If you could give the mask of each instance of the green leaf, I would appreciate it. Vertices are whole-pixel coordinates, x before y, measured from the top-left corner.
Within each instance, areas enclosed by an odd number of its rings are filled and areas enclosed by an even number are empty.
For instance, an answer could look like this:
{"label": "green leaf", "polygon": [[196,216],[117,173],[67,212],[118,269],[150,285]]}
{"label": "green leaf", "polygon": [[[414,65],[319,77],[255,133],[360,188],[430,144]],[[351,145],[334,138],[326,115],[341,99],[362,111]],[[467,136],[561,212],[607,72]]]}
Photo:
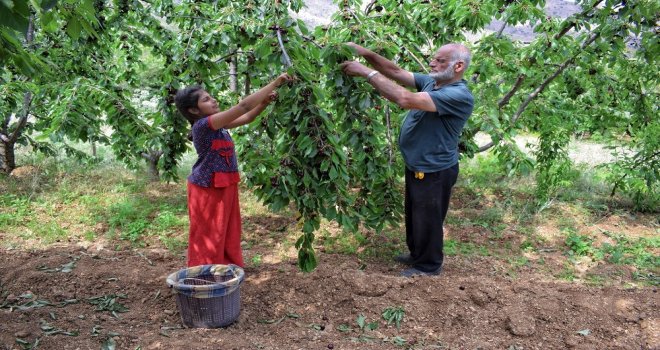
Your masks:
{"label": "green leaf", "polygon": [[335,166],[331,166],[330,169],[329,173],[329,177],[331,180],[335,180],[338,176],[338,174]]}
{"label": "green leaf", "polygon": [[80,36],[82,28],[82,26],[79,19],[75,17],[69,17],[68,20],[66,27],[66,34],[74,40],[77,40]]}
{"label": "green leaf", "polygon": [[27,31],[29,22],[28,18],[29,16],[29,8],[26,1],[22,0],[21,1],[11,2],[5,2],[0,3],[0,27],[8,27],[24,35]]}
{"label": "green leaf", "polygon": [[360,329],[364,329],[366,320],[366,317],[363,315],[361,314],[357,317],[356,322]]}
{"label": "green leaf", "polygon": [[309,31],[307,28],[307,27],[303,21],[299,19],[295,20],[297,21],[298,28],[299,28],[302,34],[306,36],[309,35]]}
{"label": "green leaf", "polygon": [[48,32],[53,33],[59,29],[59,24],[57,20],[57,18],[54,12],[50,11],[45,13],[41,16],[41,24],[44,29]]}

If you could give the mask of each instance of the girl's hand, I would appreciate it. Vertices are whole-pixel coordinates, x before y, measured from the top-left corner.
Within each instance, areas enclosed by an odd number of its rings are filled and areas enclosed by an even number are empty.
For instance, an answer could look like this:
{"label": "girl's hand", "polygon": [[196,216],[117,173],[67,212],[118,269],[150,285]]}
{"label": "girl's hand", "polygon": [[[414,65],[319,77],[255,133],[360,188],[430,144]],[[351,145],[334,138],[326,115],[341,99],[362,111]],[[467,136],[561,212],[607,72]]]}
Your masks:
{"label": "girl's hand", "polygon": [[276,78],[277,84],[277,86],[280,86],[286,82],[293,81],[293,78],[287,73],[283,73]]}
{"label": "girl's hand", "polygon": [[264,101],[261,102],[266,105],[267,105],[276,100],[277,100],[278,96],[278,93],[274,91],[275,92],[271,92]]}

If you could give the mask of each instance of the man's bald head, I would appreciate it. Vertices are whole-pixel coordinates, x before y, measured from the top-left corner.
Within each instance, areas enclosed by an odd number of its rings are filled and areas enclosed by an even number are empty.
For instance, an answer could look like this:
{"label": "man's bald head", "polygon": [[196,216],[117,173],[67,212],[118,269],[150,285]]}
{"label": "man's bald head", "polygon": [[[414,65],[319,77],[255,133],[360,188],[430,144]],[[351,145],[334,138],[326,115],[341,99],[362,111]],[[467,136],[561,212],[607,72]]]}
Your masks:
{"label": "man's bald head", "polygon": [[455,43],[449,43],[441,47],[439,51],[444,50],[448,51],[451,62],[463,62],[464,66],[461,72],[465,72],[468,68],[471,61],[471,53],[469,49],[465,46],[461,44]]}

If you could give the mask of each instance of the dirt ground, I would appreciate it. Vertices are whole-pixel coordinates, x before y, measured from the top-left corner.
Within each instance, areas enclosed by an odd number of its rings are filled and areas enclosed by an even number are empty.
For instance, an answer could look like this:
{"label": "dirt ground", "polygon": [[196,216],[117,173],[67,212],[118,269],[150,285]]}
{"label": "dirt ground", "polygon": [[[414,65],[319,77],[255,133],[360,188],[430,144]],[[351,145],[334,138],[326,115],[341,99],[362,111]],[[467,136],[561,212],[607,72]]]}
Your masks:
{"label": "dirt ground", "polygon": [[[407,278],[397,277],[402,266],[388,260],[360,261],[353,256],[319,253],[319,268],[312,273],[302,274],[292,259],[245,268],[246,278],[241,287],[241,313],[234,325],[219,329],[183,329],[174,296],[166,285],[166,276],[184,267],[185,259],[159,249],[113,251],[93,246],[86,248],[62,246],[43,251],[28,252],[16,250],[0,252],[0,349],[7,349],[288,349],[552,349],[660,349],[660,311],[656,288],[591,287],[573,283],[554,282],[531,271],[521,270],[513,279],[502,273],[497,261],[486,257],[448,257],[442,276]],[[89,299],[109,295],[127,308],[126,312],[97,311]],[[404,307],[405,316],[399,328],[386,322],[380,314],[389,307]],[[378,322],[377,330],[361,329],[356,319],[362,314],[365,318],[364,324]]]}

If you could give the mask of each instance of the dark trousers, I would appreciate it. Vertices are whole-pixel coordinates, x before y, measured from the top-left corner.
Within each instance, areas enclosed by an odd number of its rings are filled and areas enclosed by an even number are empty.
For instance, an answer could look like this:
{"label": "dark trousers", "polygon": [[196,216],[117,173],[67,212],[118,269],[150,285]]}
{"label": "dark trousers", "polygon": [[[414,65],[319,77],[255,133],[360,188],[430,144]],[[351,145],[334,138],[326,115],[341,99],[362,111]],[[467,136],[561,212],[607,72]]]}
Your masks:
{"label": "dark trousers", "polygon": [[443,223],[448,210],[452,188],[456,182],[459,171],[459,165],[457,164],[447,169],[432,173],[425,173],[423,179],[415,178],[415,172],[406,169],[405,176],[405,208],[406,240],[412,259],[412,264],[416,269],[427,272],[434,271],[440,268],[443,262]]}

